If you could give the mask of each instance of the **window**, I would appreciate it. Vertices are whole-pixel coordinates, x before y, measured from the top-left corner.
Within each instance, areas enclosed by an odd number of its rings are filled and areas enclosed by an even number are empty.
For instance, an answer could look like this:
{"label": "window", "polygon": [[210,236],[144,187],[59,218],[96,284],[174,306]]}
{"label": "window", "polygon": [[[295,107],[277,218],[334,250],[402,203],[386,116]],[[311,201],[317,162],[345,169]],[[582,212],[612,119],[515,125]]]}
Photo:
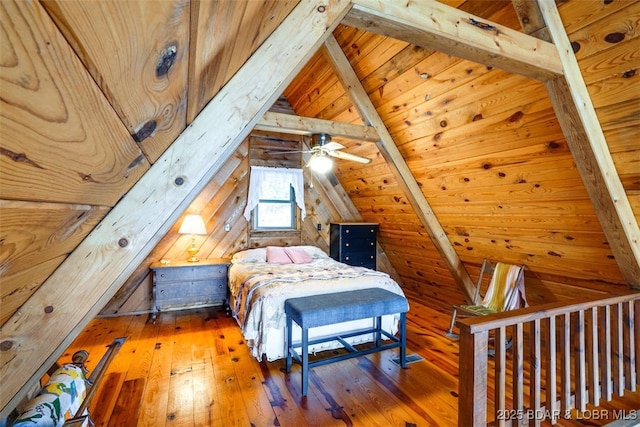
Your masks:
{"label": "window", "polygon": [[251,166],[248,201],[244,213],[245,218],[249,221],[253,212],[252,228],[258,230],[281,229],[296,229],[297,225],[296,216],[296,205],[300,208],[302,220],[305,216],[302,169],[298,169]]}
{"label": "window", "polygon": [[295,194],[292,186],[286,182],[282,182],[277,185],[270,186],[266,194],[262,194],[257,206],[253,210],[253,229],[296,229],[296,215]]}

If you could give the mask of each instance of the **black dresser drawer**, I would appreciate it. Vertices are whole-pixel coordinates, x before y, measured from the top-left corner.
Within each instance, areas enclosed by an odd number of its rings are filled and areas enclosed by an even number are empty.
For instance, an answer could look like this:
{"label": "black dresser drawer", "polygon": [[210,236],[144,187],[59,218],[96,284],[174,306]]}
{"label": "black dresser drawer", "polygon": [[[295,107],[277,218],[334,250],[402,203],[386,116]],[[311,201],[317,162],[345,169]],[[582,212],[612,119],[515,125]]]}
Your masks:
{"label": "black dresser drawer", "polygon": [[378,224],[372,223],[330,223],[330,256],[338,261],[355,266],[360,266],[372,269],[376,269],[377,238]]}
{"label": "black dresser drawer", "polygon": [[375,252],[376,246],[376,238],[356,238],[352,236],[340,239],[341,251],[364,251],[368,253],[372,250]]}
{"label": "black dresser drawer", "polygon": [[362,226],[358,225],[350,224],[342,227],[340,232],[344,238],[371,238],[375,243],[377,233],[378,225],[372,225]]}
{"label": "black dresser drawer", "polygon": [[361,266],[373,269],[375,269],[376,255],[369,252],[355,252],[344,255],[344,263],[355,266]]}

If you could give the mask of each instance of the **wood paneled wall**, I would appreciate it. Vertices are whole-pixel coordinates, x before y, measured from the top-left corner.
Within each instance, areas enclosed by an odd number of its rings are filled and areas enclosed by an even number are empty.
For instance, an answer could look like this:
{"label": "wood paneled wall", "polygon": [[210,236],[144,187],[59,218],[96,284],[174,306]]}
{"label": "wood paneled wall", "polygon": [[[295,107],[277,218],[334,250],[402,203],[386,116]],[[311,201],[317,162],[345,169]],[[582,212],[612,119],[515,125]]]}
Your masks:
{"label": "wood paneled wall", "polygon": [[[0,26],[3,30],[3,52],[8,54],[0,66],[1,95],[0,132],[1,149],[0,212],[1,244],[0,273],[1,326],[28,299],[159,157],[201,110],[292,10],[299,1],[252,2],[229,0],[206,2],[184,0],[111,2],[7,1],[1,5]],[[139,268],[130,281],[138,282],[147,272]],[[233,229],[222,242],[238,237]]]}
{"label": "wood paneled wall", "polygon": [[[543,84],[539,82],[395,40],[340,26],[334,33],[443,228],[471,276],[476,277],[483,258],[527,265],[527,283],[532,303],[554,301],[626,288],[622,277],[561,130]],[[637,218],[640,171],[637,160],[640,153],[638,126],[632,115],[638,110],[639,79],[636,75],[638,49],[629,49],[637,34],[628,28],[638,28],[638,5],[627,2],[610,3],[569,1],[561,4],[560,11],[571,38],[610,147]],[[365,220],[381,223],[380,241],[407,289],[423,295],[425,300],[448,304],[462,301],[462,295],[374,143],[348,143],[349,152],[376,159],[372,164],[363,166],[340,162],[336,175]],[[357,123],[362,122],[324,57],[319,53],[284,93],[298,115]],[[519,30],[519,23],[510,2],[494,2],[494,8],[469,11]],[[473,2],[466,2],[461,7],[473,7]]]}

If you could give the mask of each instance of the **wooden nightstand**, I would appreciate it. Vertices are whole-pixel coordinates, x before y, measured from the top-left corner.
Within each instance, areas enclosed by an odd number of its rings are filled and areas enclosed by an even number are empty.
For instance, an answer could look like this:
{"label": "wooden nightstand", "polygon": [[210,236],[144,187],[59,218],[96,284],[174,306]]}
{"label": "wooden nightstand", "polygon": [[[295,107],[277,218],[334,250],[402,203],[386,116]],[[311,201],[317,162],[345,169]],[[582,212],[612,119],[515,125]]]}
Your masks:
{"label": "wooden nightstand", "polygon": [[153,278],[153,300],[152,313],[154,324],[158,312],[221,305],[228,311],[228,267],[230,263],[228,259],[203,259],[198,262],[177,261],[161,262],[154,262],[149,266],[154,273]]}

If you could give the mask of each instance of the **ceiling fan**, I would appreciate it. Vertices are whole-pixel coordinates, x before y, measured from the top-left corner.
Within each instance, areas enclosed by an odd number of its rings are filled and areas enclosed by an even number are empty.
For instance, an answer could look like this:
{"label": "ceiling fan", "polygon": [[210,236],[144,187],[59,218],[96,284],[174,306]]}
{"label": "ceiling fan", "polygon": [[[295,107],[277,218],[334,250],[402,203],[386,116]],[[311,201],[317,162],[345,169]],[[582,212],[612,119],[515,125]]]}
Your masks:
{"label": "ceiling fan", "polygon": [[281,151],[273,154],[283,154],[295,152],[311,153],[311,157],[306,166],[317,172],[326,172],[332,168],[332,161],[330,157],[346,160],[353,161],[364,164],[370,163],[371,159],[342,151],[346,147],[339,143],[331,140],[331,136],[326,133],[312,134],[311,142],[311,146],[309,150],[295,151]]}

